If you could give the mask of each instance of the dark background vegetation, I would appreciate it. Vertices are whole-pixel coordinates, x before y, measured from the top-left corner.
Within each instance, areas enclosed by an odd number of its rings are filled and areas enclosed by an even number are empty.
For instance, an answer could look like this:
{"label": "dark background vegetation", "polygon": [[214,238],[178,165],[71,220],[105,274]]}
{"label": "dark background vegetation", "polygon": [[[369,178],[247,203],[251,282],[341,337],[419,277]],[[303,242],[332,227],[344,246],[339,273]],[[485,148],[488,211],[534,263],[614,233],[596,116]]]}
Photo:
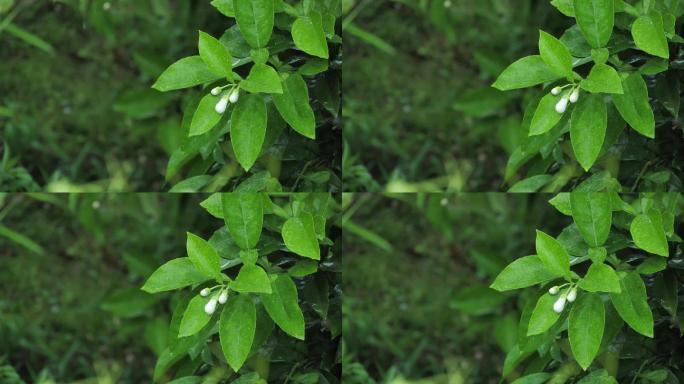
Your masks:
{"label": "dark background vegetation", "polygon": [[495,275],[511,261],[522,256],[534,253],[534,228],[555,233],[569,223],[569,219],[557,214],[547,202],[551,195],[489,194],[374,195],[368,194],[348,195],[344,242],[345,266],[343,278],[345,290],[344,313],[344,340],[347,353],[344,360],[344,383],[377,383],[498,383],[506,351],[515,343],[520,314],[513,295],[500,294],[488,288]]}
{"label": "dark background vegetation", "polygon": [[196,29],[218,30],[223,18],[208,4],[190,1],[162,0],[140,1],[131,0],[55,1],[28,1],[19,2],[1,17],[43,39],[48,47],[41,49],[5,32],[0,35],[0,105],[5,109],[5,116],[0,116],[0,128],[5,158],[0,169],[0,186],[4,191],[46,189],[53,190],[162,190],[164,168],[170,152],[179,140],[180,116],[178,108],[166,108],[178,98],[178,93],[168,96],[149,89],[151,82],[170,63],[194,50],[196,45]]}
{"label": "dark background vegetation", "polygon": [[[166,260],[185,255],[185,231],[190,229],[207,238],[221,222],[212,218],[199,206],[202,196],[182,196],[147,194],[118,194],[48,195],[0,195],[0,382],[4,384],[69,382],[74,383],[148,383],[158,354],[165,346],[171,309],[167,295],[148,295],[139,289],[147,276]],[[14,380],[18,374],[24,381]]]}

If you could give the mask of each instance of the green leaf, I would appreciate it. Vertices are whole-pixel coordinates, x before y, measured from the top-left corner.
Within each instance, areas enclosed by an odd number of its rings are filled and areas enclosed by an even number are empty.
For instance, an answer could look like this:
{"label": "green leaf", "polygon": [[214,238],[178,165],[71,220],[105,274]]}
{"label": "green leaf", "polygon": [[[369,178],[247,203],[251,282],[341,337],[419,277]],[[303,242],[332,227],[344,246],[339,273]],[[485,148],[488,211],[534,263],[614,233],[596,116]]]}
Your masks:
{"label": "green leaf", "polygon": [[318,270],[318,263],[313,260],[304,259],[306,260],[300,260],[288,270],[288,275],[295,277],[304,277],[310,275],[314,273]]}
{"label": "green leaf", "polygon": [[647,76],[655,75],[664,72],[668,70],[669,66],[669,60],[660,58],[651,58],[644,64],[639,68],[639,72]]}
{"label": "green leaf", "polygon": [[261,297],[265,308],[269,315],[280,328],[288,334],[303,341],[305,336],[304,327],[304,318],[298,303],[298,295],[296,286],[290,277],[286,275],[277,275],[272,282],[272,294],[262,294]]}
{"label": "green leaf", "polygon": [[315,133],[316,125],[314,113],[309,103],[309,96],[307,84],[299,74],[281,74],[283,94],[272,94],[274,103],[278,111],[286,122],[296,131],[306,137],[311,139],[315,139]]}
{"label": "green leaf", "polygon": [[556,196],[549,200],[549,203],[557,209],[561,213],[567,216],[572,216],[572,211],[570,199],[570,193],[566,192],[563,192],[556,195]]}
{"label": "green leaf", "polygon": [[171,381],[166,384],[201,384],[204,379],[203,377],[197,376],[185,376],[187,377],[182,377]]}
{"label": "green leaf", "polygon": [[582,33],[593,48],[598,48],[605,47],[608,43],[612,34],[614,25],[614,0],[574,0],[574,10],[576,19]]}
{"label": "green leaf", "polygon": [[612,95],[612,99],[620,114],[629,125],[638,132],[647,137],[651,138],[655,138],[655,120],[653,111],[649,103],[649,98],[647,85],[639,73],[633,73],[623,80],[623,84],[624,94],[621,95],[617,94]]}
{"label": "green leaf", "polygon": [[540,31],[539,46],[540,55],[549,68],[557,74],[555,75],[566,77],[572,77],[573,73],[572,68],[572,57],[567,47],[559,40],[553,36],[543,31]]}
{"label": "green leaf", "polygon": [[201,238],[189,232],[187,234],[186,248],[190,260],[198,271],[208,276],[217,280],[222,280],[220,269],[220,259],[214,248],[207,242]]}
{"label": "green leaf", "polygon": [[237,379],[231,382],[231,384],[267,384],[267,382],[258,375],[260,374],[256,372],[252,372],[252,373],[245,374],[241,376]]}
{"label": "green leaf", "polygon": [[197,193],[204,187],[211,182],[214,176],[208,175],[199,175],[177,182],[167,193]]}
{"label": "green leaf", "polygon": [[177,338],[183,314],[188,306],[188,300],[183,297],[175,307],[169,334],[169,345],[162,353],[158,359],[154,369],[153,381],[158,382],[170,366],[174,364],[187,355],[188,351],[192,348],[206,341],[212,333],[214,324],[208,323],[200,332],[189,337]]}
{"label": "green leaf", "polygon": [[617,274],[613,268],[603,263],[593,263],[588,270],[584,278],[580,280],[579,287],[588,292],[602,292],[617,293],[621,292],[620,280]]}
{"label": "green leaf", "polygon": [[501,74],[493,85],[494,88],[504,91],[529,87],[556,80],[562,77],[553,72],[540,56],[528,56],[517,61],[512,64]]}
{"label": "green leaf", "polygon": [[605,369],[601,369],[603,370],[598,370],[594,371],[586,376],[580,380],[577,384],[618,384],[615,378],[608,373]]}
{"label": "green leaf", "polygon": [[648,337],[653,337],[653,315],[647,301],[646,288],[639,274],[635,272],[631,272],[622,276],[620,281],[621,289],[621,293],[610,293],[612,303],[622,319],[633,329],[637,332]]}
{"label": "green leaf", "polygon": [[600,296],[596,294],[589,293],[580,296],[576,303],[573,304],[569,317],[569,323],[568,332],[571,349],[574,356],[579,365],[585,370],[589,367],[595,358],[600,348],[605,326],[605,308]]}
{"label": "green leaf", "polygon": [[508,191],[508,193],[536,193],[555,178],[551,175],[535,175],[523,180],[519,181],[511,187]]}
{"label": "green leaf", "polygon": [[181,338],[194,335],[204,328],[204,326],[208,324],[212,317],[205,312],[204,308],[210,299],[209,297],[203,297],[197,294],[189,303],[183,315],[180,325],[178,337]]}
{"label": "green leaf", "polygon": [[[12,19],[11,14],[3,21],[2,30],[25,42],[26,43],[35,47],[47,53],[53,57],[55,53],[55,48],[49,43],[37,35],[32,33],[27,30],[22,28],[11,22]],[[0,2],[0,9],[7,7],[8,0],[4,0],[3,2]],[[8,4],[10,8],[12,4]],[[5,12],[0,12],[1,14]],[[12,3],[13,1],[8,2]]]}
{"label": "green leaf", "polygon": [[634,23],[632,27],[632,36],[637,47],[641,50],[655,56],[667,59],[670,57],[668,42],[664,31],[662,14],[655,12],[649,15],[640,16]]}
{"label": "green leaf", "polygon": [[266,64],[269,58],[270,54],[268,48],[261,48],[257,49],[251,49],[250,52],[250,56],[256,65],[257,64]]}
{"label": "green leaf", "polygon": [[[39,244],[35,242],[28,237],[11,229],[4,225],[0,225],[0,237],[4,237],[30,251],[40,255],[44,254],[45,252],[44,248]],[[10,153],[8,148],[5,153],[6,155]]]}
{"label": "green leaf", "polygon": [[533,373],[517,379],[510,384],[542,384],[547,383],[552,376],[552,374],[548,373]]}
{"label": "green leaf", "polygon": [[210,70],[215,74],[232,80],[233,76],[232,67],[232,57],[229,51],[221,42],[205,32],[199,31],[199,37],[198,48],[200,56]]}
{"label": "green leaf", "polygon": [[274,0],[234,0],[234,8],[236,21],[246,41],[254,48],[264,48],[270,40],[274,24],[275,13],[274,6]]}
{"label": "green leaf", "polygon": [[585,171],[589,171],[600,155],[603,144],[605,139],[607,126],[607,109],[602,97],[599,95],[589,95],[579,101],[572,113],[570,134],[573,150],[578,161]]}
{"label": "green leaf", "polygon": [[219,12],[228,17],[234,18],[235,17],[235,13],[234,9],[233,0],[212,0],[211,5],[215,7]]}
{"label": "green leaf", "polygon": [[206,209],[208,213],[214,217],[219,219],[223,219],[223,211],[221,199],[221,193],[213,193],[206,199],[200,203],[200,207],[201,206]]}
{"label": "green leaf", "polygon": [[665,270],[667,266],[667,260],[659,256],[652,256],[643,261],[637,268],[637,272],[641,274],[653,274]]}
{"label": "green leaf", "polygon": [[207,276],[197,270],[190,259],[186,257],[182,257],[171,260],[159,267],[147,280],[141,289],[149,293],[155,293],[173,290],[200,283],[207,280]]}
{"label": "green leaf", "polygon": [[574,7],[573,4],[573,0],[551,0],[551,4],[555,7],[563,14],[569,17],[575,17]]}
{"label": "green leaf", "polygon": [[170,66],[163,72],[155,83],[152,88],[163,92],[187,88],[206,83],[216,80],[222,77],[212,72],[204,62],[200,56],[192,56],[181,59]]}
{"label": "green leaf", "polygon": [[259,193],[244,193],[234,192],[221,194],[224,219],[228,230],[238,247],[244,250],[254,249],[261,235],[263,220],[263,196]]}
{"label": "green leaf", "polygon": [[596,64],[601,65],[605,64],[608,60],[610,55],[610,51],[606,48],[599,48],[595,49],[591,49],[591,56],[594,61]]}
{"label": "green leaf", "polygon": [[656,255],[667,257],[669,256],[669,249],[667,239],[663,228],[661,214],[657,211],[652,211],[647,214],[642,214],[634,218],[630,226],[630,232],[636,246],[639,248]]}
{"label": "green leaf", "polygon": [[558,113],[555,108],[561,96],[555,96],[548,92],[541,100],[532,119],[530,126],[529,136],[541,135],[549,131],[559,123],[563,116],[563,114]]}
{"label": "green leaf", "polygon": [[579,230],[581,235],[590,247],[598,247],[604,244],[609,235],[612,222],[612,209],[611,198],[608,193],[580,192],[572,192],[570,195],[570,200],[573,219]]}
{"label": "green leaf", "polygon": [[275,69],[268,65],[264,64],[255,64],[252,68],[247,78],[239,84],[241,88],[251,93],[275,93],[282,94],[283,92],[281,80]]}
{"label": "green leaf", "polygon": [[255,264],[258,259],[259,255],[258,251],[254,249],[250,249],[252,250],[240,250],[239,255],[240,259],[246,264],[251,264],[251,265]]}
{"label": "green leaf", "polygon": [[316,260],[320,260],[320,249],[316,234],[313,216],[309,213],[304,212],[295,217],[288,219],[284,224],[282,228],[282,236],[285,244],[289,250],[301,256]]}
{"label": "green leaf", "polygon": [[328,70],[329,66],[329,61],[323,59],[317,58],[313,58],[308,60],[305,64],[298,69],[298,71],[301,75],[308,76],[314,76],[318,74],[322,73]]}
{"label": "green leaf", "polygon": [[602,93],[625,94],[622,85],[622,80],[616,70],[611,66],[604,64],[595,64],[587,78],[580,83],[581,88],[592,93]]}
{"label": "green leaf", "polygon": [[558,277],[547,270],[540,258],[535,255],[532,256],[527,256],[517,259],[504,268],[498,275],[493,283],[490,287],[498,291],[505,291],[528,287],[537,284],[546,282]]}
{"label": "green leaf", "polygon": [[599,248],[590,248],[588,251],[588,255],[590,259],[593,263],[603,263],[607,257],[607,252],[606,248],[602,247],[597,247]]}
{"label": "green leaf", "polygon": [[325,32],[323,27],[321,15],[317,12],[312,12],[307,16],[300,17],[293,23],[291,32],[293,40],[297,48],[313,56],[327,59],[329,55],[328,47]]}
{"label": "green leaf", "polygon": [[666,381],[670,375],[670,371],[666,369],[660,369],[652,371],[641,373],[639,377],[646,380],[646,382],[662,383]]}
{"label": "green leaf", "polygon": [[537,254],[545,266],[547,270],[557,276],[569,276],[570,274],[569,256],[567,252],[559,242],[554,238],[541,231],[537,230],[536,245]]}
{"label": "green leaf", "polygon": [[194,114],[189,129],[189,136],[196,136],[201,135],[211,130],[221,119],[223,115],[216,112],[216,105],[219,100],[219,98],[210,94],[203,97],[199,104],[197,109]]}
{"label": "green leaf", "polygon": [[558,299],[558,295],[554,296],[547,293],[540,297],[532,313],[528,327],[527,336],[531,336],[541,334],[545,332],[549,329],[556,323],[560,316],[560,314],[555,312],[553,308],[555,303]]}
{"label": "green leaf", "polygon": [[232,369],[236,372],[240,370],[249,355],[255,335],[256,325],[256,308],[251,298],[247,295],[238,295],[229,300],[221,314],[219,325],[219,337],[224,356]]}
{"label": "green leaf", "polygon": [[257,95],[248,94],[240,98],[233,111],[231,117],[231,129],[230,134],[231,142],[236,158],[243,168],[247,171],[252,167],[260,155],[266,134],[267,120],[267,110],[266,105],[262,97]]}
{"label": "green leaf", "polygon": [[272,292],[269,278],[266,272],[259,266],[251,264],[244,264],[241,268],[235,280],[230,285],[232,290],[239,292],[267,293],[269,294]]}

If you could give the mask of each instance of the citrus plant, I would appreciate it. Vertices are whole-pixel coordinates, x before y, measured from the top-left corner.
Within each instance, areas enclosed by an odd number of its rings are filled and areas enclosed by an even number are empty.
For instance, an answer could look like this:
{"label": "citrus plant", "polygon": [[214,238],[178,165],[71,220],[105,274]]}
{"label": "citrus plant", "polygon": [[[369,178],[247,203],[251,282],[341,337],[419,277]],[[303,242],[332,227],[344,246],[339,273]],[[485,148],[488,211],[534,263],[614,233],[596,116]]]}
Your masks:
{"label": "citrus plant", "polygon": [[673,383],[684,376],[676,347],[670,348],[665,343],[670,340],[680,340],[683,324],[678,305],[680,288],[682,284],[681,265],[682,260],[681,239],[678,233],[684,201],[679,193],[664,193],[621,197],[616,193],[595,193],[574,192],[559,194],[549,202],[563,214],[572,217],[572,222],[556,237],[538,230],[536,236],[536,254],[518,258],[503,269],[490,287],[498,291],[509,291],[532,287],[531,296],[521,295],[522,314],[519,322],[517,342],[506,355],[502,376],[512,378],[523,375],[515,383],[562,383],[577,379],[579,383],[665,382]]}
{"label": "citrus plant", "polygon": [[602,172],[604,179],[609,176],[636,189],[651,190],[669,185],[681,185],[678,152],[674,147],[670,155],[658,150],[668,143],[681,141],[681,131],[678,127],[680,104],[679,58],[681,45],[684,41],[676,32],[677,22],[682,13],[679,0],[554,0],[550,3],[576,23],[559,36],[539,31],[539,54],[525,57],[513,63],[500,74],[493,87],[503,91],[542,86],[543,92],[532,99],[525,111],[523,126],[529,135],[510,157],[506,172],[507,181],[514,180],[524,165],[529,164],[523,190],[538,190],[544,187],[554,191],[565,188],[568,184]]}
{"label": "citrus plant", "polygon": [[186,165],[200,156],[191,168],[188,179],[183,182],[181,189],[199,190],[203,188],[213,190],[221,189],[233,178],[240,179],[243,170],[246,175],[277,182],[287,161],[296,160],[298,169],[288,171],[294,175],[291,189],[296,189],[300,175],[321,179],[319,183],[325,186],[333,182],[333,169],[312,169],[326,174],[314,174],[306,168],[321,161],[316,155],[325,156],[322,146],[340,145],[333,135],[340,106],[339,64],[341,37],[336,34],[336,21],[341,9],[338,0],[311,1],[257,0],[214,0],[211,4],[222,14],[235,21],[220,37],[199,31],[198,55],[183,58],[168,67],[152,87],[163,92],[201,86],[200,94],[187,104],[182,130],[185,138],[169,159],[166,176],[169,181]]}
{"label": "citrus plant", "polygon": [[[191,233],[187,233],[187,256],[174,259],[161,266],[148,279],[141,289],[150,293],[179,291],[170,327],[169,346],[160,354],[155,370],[154,379],[192,377],[206,374],[212,377],[232,378],[241,383],[255,383],[286,380],[288,376],[299,382],[317,381],[319,377],[326,382],[336,383],[336,357],[341,318],[337,278],[340,266],[332,249],[334,243],[326,234],[327,221],[334,214],[335,204],[329,194],[319,193],[289,195],[284,199],[256,193],[224,193],[211,196],[201,204],[213,216],[224,220],[225,225],[217,230],[208,240]],[[169,369],[175,366],[175,374],[169,375]]]}

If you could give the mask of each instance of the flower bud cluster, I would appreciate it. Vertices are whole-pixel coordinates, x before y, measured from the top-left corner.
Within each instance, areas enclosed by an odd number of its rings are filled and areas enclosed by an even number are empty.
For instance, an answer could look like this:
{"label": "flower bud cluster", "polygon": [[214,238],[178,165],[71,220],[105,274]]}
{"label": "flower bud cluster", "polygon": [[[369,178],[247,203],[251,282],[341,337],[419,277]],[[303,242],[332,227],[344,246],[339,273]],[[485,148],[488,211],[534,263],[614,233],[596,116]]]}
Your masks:
{"label": "flower bud cluster", "polygon": [[214,288],[220,287],[220,290],[216,293],[213,296],[207,303],[204,308],[205,313],[212,316],[215,312],[219,304],[222,305],[226,303],[228,299],[229,291],[228,287],[218,286],[213,288],[205,288],[200,291],[200,296],[205,297],[209,296]]}
{"label": "flower bud cluster", "polygon": [[[572,286],[564,291],[554,303],[553,308],[554,312],[558,313],[562,313],[567,303],[573,303],[577,298],[577,286]],[[562,287],[563,286],[553,286],[548,291],[550,295],[558,295]]]}
{"label": "flower bud cluster", "polygon": [[551,90],[551,94],[555,96],[561,95],[564,89],[570,86],[574,87],[572,89],[564,94],[558,102],[555,107],[556,112],[562,114],[566,112],[569,104],[573,104],[579,102],[580,92],[580,88],[576,87],[572,84],[566,84],[568,85],[555,87]]}
{"label": "flower bud cluster", "polygon": [[[239,86],[230,84],[225,86],[220,87],[216,87],[211,90],[211,95],[216,96],[222,95],[220,99],[217,103],[215,107],[215,111],[220,114],[224,114],[227,109],[229,103],[234,104],[238,102],[240,94]],[[228,91],[223,90],[230,87]]]}

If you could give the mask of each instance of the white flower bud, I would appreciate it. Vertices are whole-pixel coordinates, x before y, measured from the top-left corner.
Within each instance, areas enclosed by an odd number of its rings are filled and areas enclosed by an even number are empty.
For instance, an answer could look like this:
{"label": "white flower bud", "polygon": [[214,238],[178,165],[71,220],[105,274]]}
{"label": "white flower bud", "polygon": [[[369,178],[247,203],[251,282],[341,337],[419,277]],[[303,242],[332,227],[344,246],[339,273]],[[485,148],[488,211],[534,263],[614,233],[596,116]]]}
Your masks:
{"label": "white flower bud", "polygon": [[229,291],[225,290],[221,292],[218,298],[218,302],[221,304],[225,304],[227,302],[228,298],[228,292]]}
{"label": "white flower bud", "polygon": [[548,294],[554,295],[558,294],[559,290],[559,288],[558,286],[554,286],[550,288],[548,292],[550,293]]}
{"label": "white flower bud", "polygon": [[565,96],[557,103],[555,108],[556,112],[562,114],[566,112],[568,105],[569,100],[567,96]]}
{"label": "white flower bud", "polygon": [[229,97],[225,96],[220,99],[220,101],[216,104],[215,111],[220,114],[226,113],[224,112],[226,111],[228,104],[228,98]]}
{"label": "white flower bud", "polygon": [[557,86],[552,89],[551,94],[555,96],[559,95],[561,93],[562,89],[561,87]]}
{"label": "white flower bud", "polygon": [[575,301],[577,297],[577,288],[572,288],[569,292],[567,296],[567,301],[571,303]]}
{"label": "white flower bud", "polygon": [[553,306],[553,310],[557,313],[559,313],[563,312],[566,303],[566,299],[565,296],[561,296],[554,304]]}
{"label": "white flower bud", "polygon": [[576,88],[571,94],[569,98],[569,101],[574,104],[575,103],[579,100],[580,90],[579,88]]}
{"label": "white flower bud", "polygon": [[212,95],[217,96],[222,92],[222,88],[220,87],[216,87],[212,89],[211,92]]}
{"label": "white flower bud", "polygon": [[238,102],[239,98],[240,91],[239,88],[235,88],[231,93],[229,97],[229,99],[230,103],[234,104]]}
{"label": "white flower bud", "polygon": [[213,298],[205,305],[204,310],[206,314],[211,315],[215,312],[217,304],[217,299],[215,298]]}
{"label": "white flower bud", "polygon": [[205,288],[200,291],[200,295],[203,297],[205,297],[209,295],[211,291],[209,288]]}

